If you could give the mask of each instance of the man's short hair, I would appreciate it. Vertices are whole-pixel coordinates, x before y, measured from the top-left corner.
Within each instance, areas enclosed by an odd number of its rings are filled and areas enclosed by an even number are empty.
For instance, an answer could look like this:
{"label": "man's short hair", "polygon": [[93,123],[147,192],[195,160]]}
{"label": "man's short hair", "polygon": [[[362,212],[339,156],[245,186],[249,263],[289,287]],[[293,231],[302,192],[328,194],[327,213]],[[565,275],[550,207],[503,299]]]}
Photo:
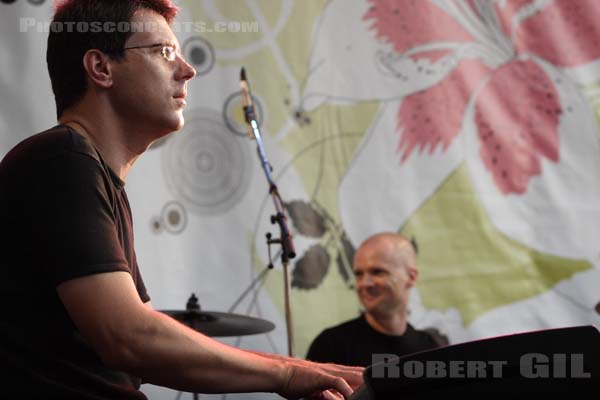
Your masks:
{"label": "man's short hair", "polygon": [[82,60],[85,53],[91,49],[97,49],[108,54],[113,59],[121,59],[124,55],[124,47],[127,40],[133,33],[133,29],[127,29],[135,12],[141,9],[148,9],[158,13],[170,24],[177,14],[178,9],[168,0],[65,0],[57,5],[48,39],[46,59],[55,99],[57,111],[57,117],[60,118],[64,110],[76,104],[83,96],[87,88],[85,71]]}

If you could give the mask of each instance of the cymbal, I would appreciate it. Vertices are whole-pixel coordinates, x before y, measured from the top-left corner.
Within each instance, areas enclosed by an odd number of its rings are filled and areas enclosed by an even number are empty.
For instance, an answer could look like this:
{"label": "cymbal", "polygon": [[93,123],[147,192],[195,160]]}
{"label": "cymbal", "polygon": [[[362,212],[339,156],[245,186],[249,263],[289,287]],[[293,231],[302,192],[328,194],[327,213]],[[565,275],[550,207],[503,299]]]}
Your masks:
{"label": "cymbal", "polygon": [[230,313],[201,311],[197,298],[193,292],[187,302],[185,310],[159,310],[159,311],[208,336],[215,337],[236,336],[249,335],[269,332],[275,328],[275,325],[269,321],[263,319],[242,315]]}
{"label": "cymbal", "polygon": [[262,319],[236,314],[220,312],[212,312],[196,310],[158,310],[161,312],[208,336],[215,337],[236,336],[249,335],[269,332],[275,328],[275,325],[269,321]]}

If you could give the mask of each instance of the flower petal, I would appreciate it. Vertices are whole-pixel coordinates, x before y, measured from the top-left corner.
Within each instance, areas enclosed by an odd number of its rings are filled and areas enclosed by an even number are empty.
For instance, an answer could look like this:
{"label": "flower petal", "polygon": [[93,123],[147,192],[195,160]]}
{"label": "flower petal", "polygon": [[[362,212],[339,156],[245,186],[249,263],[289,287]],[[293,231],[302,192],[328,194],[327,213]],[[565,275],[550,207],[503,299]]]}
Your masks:
{"label": "flower petal", "polygon": [[[393,44],[395,51],[401,54],[410,49],[427,43],[440,41],[469,42],[473,38],[453,18],[433,3],[429,1],[419,0],[369,0],[372,6],[363,18],[368,21],[372,19],[371,29],[375,30],[377,37],[383,39],[387,42]],[[433,53],[431,52],[417,53],[413,58],[426,57],[435,60],[446,53],[437,51]]]}
{"label": "flower petal", "polygon": [[402,163],[406,160],[417,146],[420,152],[428,148],[431,155],[438,145],[442,145],[442,151],[446,150],[461,128],[465,110],[474,88],[491,70],[478,60],[464,60],[444,79],[439,83],[428,89],[407,96],[403,101],[398,114],[398,128],[402,131],[398,149],[402,154]]}
{"label": "flower petal", "polygon": [[497,15],[499,19],[506,36],[512,37],[512,26],[513,22],[518,15],[521,10],[526,6],[532,4],[535,0],[509,0],[502,3],[497,1],[495,5]]}
{"label": "flower petal", "polygon": [[598,22],[600,18],[600,2],[596,0],[554,0],[541,10],[528,18],[517,27],[515,39],[517,51],[521,53],[528,52],[533,53],[558,66],[573,66],[592,61],[600,57],[600,26]]}
{"label": "flower petal", "polygon": [[559,157],[558,140],[558,124],[562,110],[554,84],[542,68],[532,61],[515,61],[503,65],[495,71],[490,80],[477,97],[476,104],[475,119],[478,135],[481,141],[481,156],[487,170],[491,172],[495,183],[502,193],[525,193],[531,177],[541,173],[541,157],[557,162]]}
{"label": "flower petal", "polygon": [[409,93],[428,87],[442,79],[455,67],[455,54],[460,44],[444,45],[453,53],[441,59],[437,58],[432,62],[428,57],[415,60],[397,53],[390,44],[376,39],[374,33],[363,19],[369,8],[367,1],[330,0],[322,14],[315,35],[315,39],[311,54],[309,72],[302,96],[302,107],[308,112],[328,101],[338,103],[352,103],[356,101],[394,101]]}
{"label": "flower petal", "polygon": [[[494,137],[487,140],[495,140],[504,147],[502,151],[508,153],[503,159],[508,175],[504,184],[501,171],[490,178],[490,155],[495,145],[483,144],[480,135],[490,133],[483,125],[485,119],[480,119],[477,126],[466,128],[466,148],[469,171],[476,189],[494,225],[507,236],[531,248],[547,254],[578,259],[596,259],[600,250],[600,224],[596,223],[600,218],[600,146],[594,114],[589,105],[582,97],[579,88],[555,67],[542,61],[537,61],[538,67],[527,66],[526,72],[541,69],[545,75],[537,82],[550,82],[559,98],[547,104],[562,104],[559,120],[556,113],[543,115],[535,107],[536,90],[530,94],[507,79],[503,85],[495,84],[496,90],[503,90],[494,94],[489,84],[478,96],[477,103],[483,115],[494,121]],[[513,133],[517,129],[527,133],[523,140]],[[510,76],[508,69],[526,68],[521,62],[521,67],[507,65],[505,75]],[[531,147],[514,146],[513,139],[517,142],[521,140]],[[514,77],[529,88],[525,76]],[[540,85],[539,90],[549,89]],[[473,116],[473,125],[478,120]],[[499,109],[494,113],[491,107]],[[506,119],[503,124],[501,114]],[[536,175],[535,169],[542,171]]]}

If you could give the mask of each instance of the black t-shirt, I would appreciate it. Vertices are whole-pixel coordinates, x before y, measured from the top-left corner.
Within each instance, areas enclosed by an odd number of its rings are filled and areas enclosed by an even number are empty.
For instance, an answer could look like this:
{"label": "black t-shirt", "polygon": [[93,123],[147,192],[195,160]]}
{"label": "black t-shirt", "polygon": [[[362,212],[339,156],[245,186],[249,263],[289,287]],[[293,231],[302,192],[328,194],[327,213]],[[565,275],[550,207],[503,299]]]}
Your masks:
{"label": "black t-shirt", "polygon": [[428,332],[414,329],[409,323],[404,334],[400,336],[382,334],[371,327],[363,315],[355,319],[343,323],[334,327],[326,329],[317,336],[310,346],[306,359],[321,362],[331,362],[346,365],[366,367],[373,364],[373,354],[390,354],[401,356],[438,347],[440,343]]}
{"label": "black t-shirt", "polygon": [[149,297],[139,272],[134,249],[131,212],[122,180],[110,169],[90,142],[69,127],[60,125],[23,141],[7,154],[0,165],[0,225],[2,233],[2,251],[0,255],[0,303],[4,306],[0,319],[0,392],[24,398],[131,399],[146,399],[139,390],[140,380],[127,374],[107,368],[99,357],[74,326],[56,292],[57,284],[82,276],[115,271],[125,271],[131,274],[141,300],[147,302]]}

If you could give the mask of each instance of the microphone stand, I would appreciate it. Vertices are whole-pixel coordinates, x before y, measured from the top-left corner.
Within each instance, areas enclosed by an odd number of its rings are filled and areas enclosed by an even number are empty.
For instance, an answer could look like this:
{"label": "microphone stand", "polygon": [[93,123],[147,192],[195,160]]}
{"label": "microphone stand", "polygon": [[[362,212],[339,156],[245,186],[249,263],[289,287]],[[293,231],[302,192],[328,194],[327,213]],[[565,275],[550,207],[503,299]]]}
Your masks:
{"label": "microphone stand", "polygon": [[272,177],[272,170],[271,166],[267,160],[263,144],[262,137],[255,113],[249,86],[246,77],[244,68],[241,69],[241,79],[242,95],[244,102],[244,111],[245,119],[249,126],[249,131],[250,137],[255,139],[257,144],[257,152],[269,186],[269,193],[271,196],[275,207],[276,213],[270,217],[271,224],[278,224],[280,232],[279,238],[272,238],[270,234],[267,234],[267,245],[278,244],[281,246],[281,259],[283,268],[284,284],[284,298],[287,335],[288,355],[293,357],[293,340],[291,310],[289,295],[289,287],[288,270],[289,260],[296,256],[292,239],[287,223],[287,219],[284,212],[283,203],[277,187]]}

